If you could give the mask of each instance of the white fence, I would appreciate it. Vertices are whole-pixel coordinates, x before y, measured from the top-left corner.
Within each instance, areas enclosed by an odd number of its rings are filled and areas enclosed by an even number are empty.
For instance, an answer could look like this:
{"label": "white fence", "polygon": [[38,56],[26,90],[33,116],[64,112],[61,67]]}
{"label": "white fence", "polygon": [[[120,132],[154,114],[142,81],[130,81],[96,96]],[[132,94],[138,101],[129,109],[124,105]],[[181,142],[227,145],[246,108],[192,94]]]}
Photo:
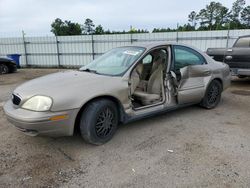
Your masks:
{"label": "white fence", "polygon": [[62,36],[56,37],[40,37],[0,38],[0,56],[4,56],[8,54],[22,54],[20,61],[21,66],[51,67],[79,67],[85,65],[98,56],[110,49],[116,47],[144,42],[161,41],[181,42],[179,43],[189,44],[198,48],[204,51],[210,47],[230,47],[238,36],[246,35],[250,35],[250,29],[247,30],[240,30],[206,31],[184,32],[149,33],[139,34],[123,34],[101,35]]}

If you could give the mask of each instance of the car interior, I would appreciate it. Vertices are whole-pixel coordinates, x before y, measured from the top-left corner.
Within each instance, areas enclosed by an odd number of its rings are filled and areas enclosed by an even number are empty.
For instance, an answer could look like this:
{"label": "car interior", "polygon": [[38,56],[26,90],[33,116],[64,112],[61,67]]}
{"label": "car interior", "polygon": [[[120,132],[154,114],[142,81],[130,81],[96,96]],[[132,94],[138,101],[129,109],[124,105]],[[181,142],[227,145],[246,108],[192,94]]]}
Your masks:
{"label": "car interior", "polygon": [[135,109],[151,105],[155,105],[162,102],[164,99],[164,90],[163,83],[165,72],[167,65],[167,59],[168,54],[166,49],[162,48],[163,49],[157,49],[152,51],[143,58],[134,68],[131,73],[131,85],[130,83],[132,105]]}

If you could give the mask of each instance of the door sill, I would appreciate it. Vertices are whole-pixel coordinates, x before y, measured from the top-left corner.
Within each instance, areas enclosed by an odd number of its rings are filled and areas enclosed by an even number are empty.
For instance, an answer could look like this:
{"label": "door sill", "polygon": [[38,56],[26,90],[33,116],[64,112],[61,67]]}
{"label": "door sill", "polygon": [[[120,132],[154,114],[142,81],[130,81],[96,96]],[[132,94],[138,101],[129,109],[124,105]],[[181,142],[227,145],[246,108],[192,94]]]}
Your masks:
{"label": "door sill", "polygon": [[145,109],[154,107],[164,104],[164,100],[162,101],[161,101],[157,103],[149,105],[143,106],[136,108],[133,107],[132,109],[135,111],[144,110]]}

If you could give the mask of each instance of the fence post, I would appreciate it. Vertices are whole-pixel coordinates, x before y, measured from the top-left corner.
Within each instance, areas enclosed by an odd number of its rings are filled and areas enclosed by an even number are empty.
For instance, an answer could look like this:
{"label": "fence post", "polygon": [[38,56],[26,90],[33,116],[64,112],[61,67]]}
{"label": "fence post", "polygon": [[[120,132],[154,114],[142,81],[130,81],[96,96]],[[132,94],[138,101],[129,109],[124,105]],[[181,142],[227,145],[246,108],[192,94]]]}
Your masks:
{"label": "fence post", "polygon": [[133,28],[131,24],[130,29],[130,41],[132,45],[133,42]]}
{"label": "fence post", "polygon": [[94,45],[94,41],[93,34],[91,34],[91,38],[92,52],[92,57],[93,61],[95,58],[95,54]]}
{"label": "fence post", "polygon": [[228,49],[229,41],[230,33],[230,29],[228,29],[227,36],[226,49]]}
{"label": "fence post", "polygon": [[179,30],[179,24],[177,23],[176,38],[176,42],[178,43],[179,39],[179,33],[178,28]]}
{"label": "fence post", "polygon": [[27,52],[27,48],[25,38],[25,34],[23,30],[22,32],[22,36],[24,49],[24,53],[25,57],[26,67],[28,67],[28,61]]}
{"label": "fence post", "polygon": [[60,68],[61,64],[60,66],[60,56],[59,47],[59,43],[57,35],[55,35],[56,39],[56,43],[57,55],[58,64],[58,68]]}

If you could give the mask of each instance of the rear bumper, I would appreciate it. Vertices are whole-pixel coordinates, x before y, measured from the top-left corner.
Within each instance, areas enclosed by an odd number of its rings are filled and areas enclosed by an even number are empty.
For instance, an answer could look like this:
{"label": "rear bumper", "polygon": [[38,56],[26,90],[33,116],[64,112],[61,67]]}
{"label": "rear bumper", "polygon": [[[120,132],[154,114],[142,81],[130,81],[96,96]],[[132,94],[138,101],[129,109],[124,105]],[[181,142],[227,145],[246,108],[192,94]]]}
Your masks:
{"label": "rear bumper", "polygon": [[223,73],[223,75],[221,79],[223,80],[223,90],[225,90],[230,87],[231,83],[232,75],[232,73],[231,71],[228,66],[227,70]]}
{"label": "rear bumper", "polygon": [[[8,121],[12,124],[20,131],[28,135],[32,136],[36,136],[38,135],[55,137],[58,136],[68,136],[73,135],[74,131],[74,129],[75,119],[78,111],[77,109],[64,111],[60,112],[36,112],[27,110],[20,108],[16,108],[13,106],[11,101],[8,101],[4,106],[4,110],[7,117]],[[65,118],[58,120],[51,120],[51,118],[55,117],[59,117],[57,116],[64,116]]]}
{"label": "rear bumper", "polygon": [[224,79],[223,86],[223,90],[225,90],[230,87],[231,83],[231,73],[230,76],[228,78]]}

